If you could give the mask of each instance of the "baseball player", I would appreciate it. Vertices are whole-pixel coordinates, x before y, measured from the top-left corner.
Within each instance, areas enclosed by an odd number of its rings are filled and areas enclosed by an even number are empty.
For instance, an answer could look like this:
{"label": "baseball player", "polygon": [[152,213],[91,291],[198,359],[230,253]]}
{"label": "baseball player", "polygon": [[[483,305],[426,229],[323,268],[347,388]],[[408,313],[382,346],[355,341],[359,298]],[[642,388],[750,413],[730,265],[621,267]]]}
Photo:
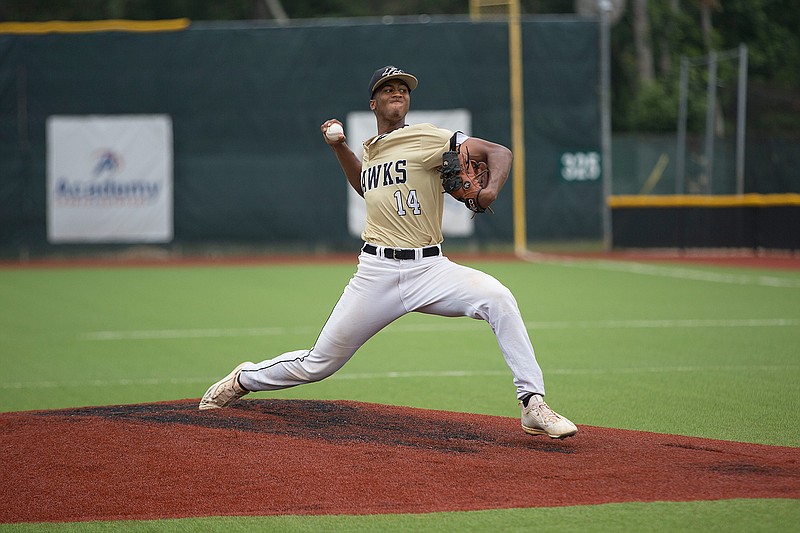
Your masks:
{"label": "baseball player", "polygon": [[312,348],[288,352],[259,363],[244,362],[208,389],[199,404],[199,410],[223,408],[250,392],[277,390],[322,380],[339,370],[369,338],[406,313],[417,312],[452,317],[465,316],[488,321],[514,379],[521,408],[522,429],[528,434],[562,438],[577,434],[577,426],[544,403],[544,379],[515,299],[507,287],[486,273],[451,262],[442,252],[442,221],[444,200],[440,173],[444,154],[456,147],[469,153],[469,157],[488,166],[488,178],[476,199],[480,212],[490,206],[507,180],[512,160],[511,151],[501,145],[427,124],[407,125],[404,120],[409,110],[411,93],[418,85],[418,78],[392,65],[376,70],[369,82],[369,105],[377,120],[377,135],[364,142],[361,161],[348,146],[343,133],[331,138],[325,135],[331,125],[340,121],[331,118],[321,125],[323,137],[334,153],[350,185],[365,200],[367,216],[358,266]]}

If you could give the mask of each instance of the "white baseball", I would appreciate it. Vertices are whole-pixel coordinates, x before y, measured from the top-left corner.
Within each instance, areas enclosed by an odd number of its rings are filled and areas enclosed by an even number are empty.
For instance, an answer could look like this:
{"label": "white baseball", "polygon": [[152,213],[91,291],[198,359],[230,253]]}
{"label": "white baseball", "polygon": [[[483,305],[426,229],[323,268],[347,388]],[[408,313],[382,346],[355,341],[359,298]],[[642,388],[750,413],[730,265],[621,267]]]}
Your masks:
{"label": "white baseball", "polygon": [[338,123],[333,123],[326,129],[326,135],[329,139],[334,140],[338,140],[340,136],[344,133],[342,126]]}

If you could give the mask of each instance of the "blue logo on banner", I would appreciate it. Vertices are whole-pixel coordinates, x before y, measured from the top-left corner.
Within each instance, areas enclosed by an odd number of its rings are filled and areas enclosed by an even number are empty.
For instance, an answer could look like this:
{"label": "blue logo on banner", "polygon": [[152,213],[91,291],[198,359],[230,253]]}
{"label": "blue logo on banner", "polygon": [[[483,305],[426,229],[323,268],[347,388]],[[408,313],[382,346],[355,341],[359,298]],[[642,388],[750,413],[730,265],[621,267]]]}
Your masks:
{"label": "blue logo on banner", "polygon": [[99,153],[96,164],[94,166],[92,173],[95,177],[99,177],[104,174],[108,174],[112,175],[117,173],[117,171],[121,168],[122,160],[121,156],[110,150],[105,150]]}

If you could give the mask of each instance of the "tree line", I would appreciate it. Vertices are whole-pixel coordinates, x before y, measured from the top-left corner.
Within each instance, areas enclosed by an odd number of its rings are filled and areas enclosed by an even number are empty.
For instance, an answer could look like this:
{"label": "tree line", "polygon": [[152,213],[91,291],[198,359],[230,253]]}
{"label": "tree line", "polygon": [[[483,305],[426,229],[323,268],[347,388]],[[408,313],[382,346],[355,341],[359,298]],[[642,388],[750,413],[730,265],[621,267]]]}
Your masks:
{"label": "tree line", "polygon": [[[800,11],[795,0],[613,0],[621,13],[612,26],[612,84],[613,126],[616,131],[674,131],[677,119],[680,57],[702,57],[712,51],[732,50],[745,43],[748,48],[748,130],[777,134],[800,134]],[[160,0],[0,0],[0,21],[95,20],[115,18],[141,20],[188,18],[195,21],[278,20],[341,17],[369,17],[415,15],[463,15],[469,13],[469,0]],[[520,0],[522,15],[537,15],[574,13],[597,0]],[[689,127],[695,130],[703,128],[706,72],[693,68],[690,89]],[[723,118],[733,120],[732,114],[724,110],[735,105],[735,87],[731,87],[737,71],[736,61],[722,61],[719,66],[718,89]]]}

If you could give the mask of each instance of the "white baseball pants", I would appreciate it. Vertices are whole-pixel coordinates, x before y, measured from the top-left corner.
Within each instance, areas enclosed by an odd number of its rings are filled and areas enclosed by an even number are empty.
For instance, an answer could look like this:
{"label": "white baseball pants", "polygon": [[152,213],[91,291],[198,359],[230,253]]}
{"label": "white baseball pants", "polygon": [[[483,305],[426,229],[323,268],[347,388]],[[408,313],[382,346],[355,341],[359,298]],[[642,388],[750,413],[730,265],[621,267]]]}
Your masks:
{"label": "white baseball pants", "polygon": [[379,254],[383,250],[378,246],[378,256],[361,251],[357,271],[346,287],[312,348],[288,352],[271,359],[243,367],[239,382],[251,392],[278,390],[324,379],[339,370],[365,342],[396,319],[411,311],[451,317],[465,316],[484,320],[489,323],[496,336],[501,351],[513,375],[518,399],[530,393],[545,394],[543,377],[516,301],[511,292],[491,275],[454,263],[442,255],[424,258],[417,252],[418,259],[404,260],[388,259]]}

